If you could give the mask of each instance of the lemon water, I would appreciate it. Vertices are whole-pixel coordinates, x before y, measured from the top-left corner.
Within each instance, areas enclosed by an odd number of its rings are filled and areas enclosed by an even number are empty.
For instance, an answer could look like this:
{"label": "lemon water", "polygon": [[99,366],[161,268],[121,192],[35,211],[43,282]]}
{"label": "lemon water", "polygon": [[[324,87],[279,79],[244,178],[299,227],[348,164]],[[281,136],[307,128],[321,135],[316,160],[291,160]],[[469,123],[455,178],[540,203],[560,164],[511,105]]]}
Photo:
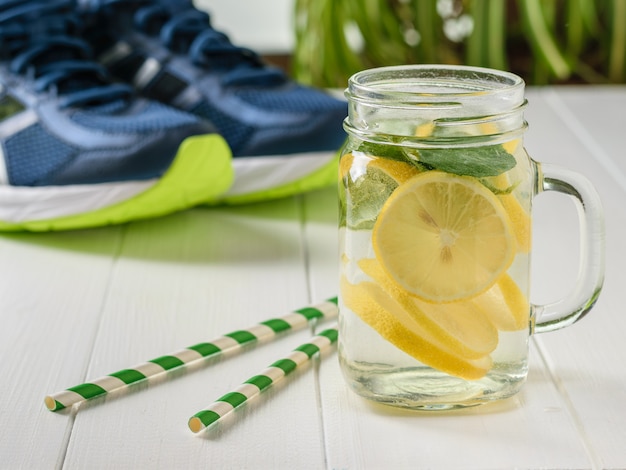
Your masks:
{"label": "lemon water", "polygon": [[[349,137],[341,152],[339,168],[341,272],[339,283],[339,353],[342,370],[350,387],[365,397],[394,405],[431,410],[470,406],[513,395],[526,378],[529,335],[563,328],[579,320],[592,308],[600,293],[604,277],[604,226],[600,198],[587,179],[569,170],[534,162],[523,149],[522,138],[526,129],[524,83],[520,77],[504,71],[467,66],[426,64],[376,68],[355,73],[347,82],[348,115],[343,125]],[[531,305],[528,301],[531,240],[531,203],[534,196],[544,191],[556,191],[571,197],[579,207],[581,237],[579,278],[569,296],[547,305]]]}
{"label": "lemon water", "polygon": [[[339,356],[343,374],[355,392],[372,400],[415,409],[436,410],[471,406],[513,395],[519,390],[527,374],[528,341],[531,325],[528,286],[530,238],[531,162],[519,142],[499,144],[514,160],[511,169],[494,176],[457,175],[404,159],[387,158],[357,150],[344,152],[340,166],[341,225],[340,229],[341,267]],[[429,265],[430,272],[419,273],[419,261],[435,251],[432,263],[442,263],[442,274]],[[468,155],[477,154],[474,148],[467,150]]]}
{"label": "lemon water", "polygon": [[527,358],[527,348],[528,334],[524,331],[500,333],[499,346],[493,353],[494,364],[492,368],[481,380],[469,381],[446,374],[423,364],[399,350],[389,342],[381,339],[377,332],[361,320],[358,316],[344,305],[340,305],[342,312],[342,319],[340,329],[339,358],[343,374],[354,391],[365,398],[383,403],[412,409],[433,410],[441,410],[467,407],[509,397],[517,393],[525,381],[528,369]]}

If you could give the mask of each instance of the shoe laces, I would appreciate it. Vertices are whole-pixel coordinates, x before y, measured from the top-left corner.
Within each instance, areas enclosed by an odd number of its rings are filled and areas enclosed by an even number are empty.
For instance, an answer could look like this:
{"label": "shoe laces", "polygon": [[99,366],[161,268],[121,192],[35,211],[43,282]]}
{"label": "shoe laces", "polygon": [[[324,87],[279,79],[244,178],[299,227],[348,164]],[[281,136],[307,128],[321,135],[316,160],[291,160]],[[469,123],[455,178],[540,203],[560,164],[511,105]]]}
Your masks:
{"label": "shoe laces", "polygon": [[133,89],[126,85],[112,83],[105,68],[95,62],[92,58],[92,52],[87,43],[71,34],[78,26],[78,17],[73,13],[71,0],[26,1],[8,1],[0,11],[0,42],[3,59],[8,59],[10,72],[25,76],[34,83],[34,90],[39,93],[50,91],[59,97],[59,107],[64,108],[74,106],[109,103],[130,98]]}
{"label": "shoe laces", "polygon": [[133,26],[149,36],[158,35],[161,43],[170,50],[178,54],[187,54],[194,65],[223,73],[220,80],[224,86],[237,85],[273,86],[285,83],[286,77],[279,69],[266,65],[257,53],[250,49],[234,45],[225,33],[215,30],[211,25],[210,15],[191,6],[177,5],[175,0],[167,5],[144,0],[104,0],[104,4],[128,5],[134,3]]}

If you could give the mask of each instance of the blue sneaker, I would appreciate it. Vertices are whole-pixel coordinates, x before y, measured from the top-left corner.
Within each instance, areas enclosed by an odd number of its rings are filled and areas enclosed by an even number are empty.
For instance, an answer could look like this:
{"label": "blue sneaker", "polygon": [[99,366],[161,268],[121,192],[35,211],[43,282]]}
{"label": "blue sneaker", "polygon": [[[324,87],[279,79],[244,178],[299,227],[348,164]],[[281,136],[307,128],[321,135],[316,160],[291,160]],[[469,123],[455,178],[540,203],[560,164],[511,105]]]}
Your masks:
{"label": "blue sneaker", "polygon": [[74,2],[62,0],[0,0],[0,179],[0,230],[30,230],[37,231],[71,229],[104,225],[163,215],[212,200],[232,184],[231,152],[224,140],[211,125],[195,116],[154,101],[134,97],[134,90],[126,85],[113,83],[104,68],[94,60],[89,45],[79,38],[80,21]]}
{"label": "blue sneaker", "polygon": [[85,16],[92,20],[89,41],[96,51],[99,62],[121,81],[132,84],[142,95],[154,99],[209,120],[225,138],[233,152],[234,184],[218,202],[240,203],[285,196],[336,183],[337,175],[337,152],[346,138],[342,125],[347,112],[347,103],[319,90],[300,85],[288,79],[279,69],[267,66],[254,51],[231,44],[227,36],[211,28],[208,14],[195,9],[190,0],[80,0]]}

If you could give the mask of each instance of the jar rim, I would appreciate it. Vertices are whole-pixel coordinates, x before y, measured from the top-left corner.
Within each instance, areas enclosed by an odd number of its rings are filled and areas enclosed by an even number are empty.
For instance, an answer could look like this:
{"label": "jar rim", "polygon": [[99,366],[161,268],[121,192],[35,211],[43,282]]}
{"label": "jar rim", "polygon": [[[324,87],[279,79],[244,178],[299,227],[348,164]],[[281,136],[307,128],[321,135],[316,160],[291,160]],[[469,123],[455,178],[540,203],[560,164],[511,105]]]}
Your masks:
{"label": "jar rim", "polygon": [[368,101],[390,100],[409,103],[420,102],[439,102],[443,99],[460,99],[485,95],[491,96],[518,92],[525,87],[524,79],[513,73],[495,69],[461,65],[429,64],[404,65],[380,67],[360,71],[350,77],[345,94],[350,99],[362,99]]}

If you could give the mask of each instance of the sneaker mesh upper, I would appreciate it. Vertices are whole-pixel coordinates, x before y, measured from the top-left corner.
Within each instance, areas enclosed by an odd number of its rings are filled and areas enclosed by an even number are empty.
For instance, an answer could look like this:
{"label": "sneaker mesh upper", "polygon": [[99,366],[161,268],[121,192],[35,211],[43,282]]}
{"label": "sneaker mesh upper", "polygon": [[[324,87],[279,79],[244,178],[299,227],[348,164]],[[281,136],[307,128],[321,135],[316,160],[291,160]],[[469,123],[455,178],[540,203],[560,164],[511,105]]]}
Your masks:
{"label": "sneaker mesh upper", "polygon": [[96,62],[90,46],[83,38],[85,26],[73,0],[36,0],[12,1],[0,0],[0,104],[3,108],[0,114],[0,152],[5,161],[0,163],[0,175],[3,184],[31,186],[86,184],[158,178],[168,170],[183,140],[191,136],[216,133],[211,125],[195,116],[157,102],[151,102],[137,96],[131,86],[114,82],[105,68]]}
{"label": "sneaker mesh upper", "polygon": [[228,141],[229,145],[235,154],[240,153],[240,149],[244,146],[254,132],[254,128],[239,121],[229,116],[210,104],[207,100],[203,100],[189,111],[194,114],[211,121],[223,134],[228,136]]}
{"label": "sneaker mesh upper", "polygon": [[298,113],[324,112],[330,108],[337,106],[337,100],[318,91],[300,86],[296,86],[288,89],[280,88],[276,89],[270,88],[243,88],[233,92],[242,100],[259,108]]}
{"label": "sneaker mesh upper", "polygon": [[6,152],[6,165],[13,184],[23,186],[34,186],[45,180],[49,175],[70,161],[77,153],[77,149],[62,142],[44,130],[41,125],[35,124],[9,137],[5,142]]}
{"label": "sneaker mesh upper", "polygon": [[143,109],[136,113],[130,114],[121,112],[117,113],[111,112],[104,108],[81,109],[71,115],[72,120],[86,127],[114,133],[143,133],[156,132],[196,123],[197,119],[192,115],[179,111],[156,102],[149,102]]}
{"label": "sneaker mesh upper", "polygon": [[232,44],[226,35],[212,28],[209,15],[193,7],[192,2],[177,2],[169,0],[84,0],[85,15],[92,23],[90,42],[106,67],[120,79],[135,86],[144,95],[195,114],[212,122],[231,147],[235,157],[295,154],[314,152],[335,152],[346,139],[342,124],[347,112],[347,103],[317,89],[300,85],[289,79],[282,71],[265,63],[258,54],[249,49]]}

